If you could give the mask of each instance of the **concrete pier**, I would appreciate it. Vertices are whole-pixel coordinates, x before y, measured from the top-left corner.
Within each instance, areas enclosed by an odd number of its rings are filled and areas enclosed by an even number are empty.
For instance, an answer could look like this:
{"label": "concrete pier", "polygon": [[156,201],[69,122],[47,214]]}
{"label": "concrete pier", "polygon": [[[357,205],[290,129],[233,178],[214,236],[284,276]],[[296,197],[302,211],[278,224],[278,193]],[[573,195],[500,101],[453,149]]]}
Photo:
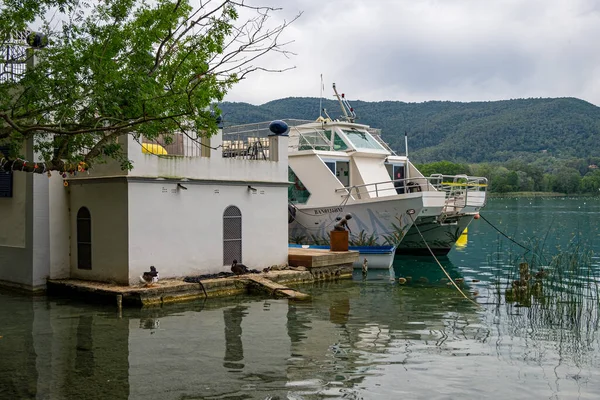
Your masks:
{"label": "concrete pier", "polygon": [[324,250],[294,248],[289,250],[288,267],[271,268],[266,272],[201,280],[200,283],[189,283],[179,279],[162,279],[148,288],[143,285],[129,286],[98,282],[71,279],[55,280],[47,280],[47,295],[64,295],[81,297],[90,301],[116,303],[118,307],[133,306],[149,306],[207,298],[257,292],[268,293],[275,297],[285,297],[296,300],[305,300],[310,296],[288,287],[292,285],[334,279],[351,278],[353,270],[352,263],[359,258],[358,252],[334,252]]}

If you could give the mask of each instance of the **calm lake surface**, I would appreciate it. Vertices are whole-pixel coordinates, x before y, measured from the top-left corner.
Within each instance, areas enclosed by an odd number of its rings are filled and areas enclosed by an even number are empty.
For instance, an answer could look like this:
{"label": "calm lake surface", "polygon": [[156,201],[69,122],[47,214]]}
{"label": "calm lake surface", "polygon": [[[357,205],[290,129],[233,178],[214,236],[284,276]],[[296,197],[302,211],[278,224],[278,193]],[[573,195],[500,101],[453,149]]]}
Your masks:
{"label": "calm lake surface", "polygon": [[[365,280],[357,270],[353,279],[303,286],[299,289],[314,296],[309,303],[247,296],[138,310],[125,309],[121,318],[114,307],[91,305],[73,300],[41,297],[33,298],[0,292],[0,399],[444,399],[597,399],[600,395],[600,353],[598,337],[598,303],[581,289],[580,304],[555,310],[539,299],[526,304],[504,301],[505,283],[517,278],[518,265],[526,251],[497,232],[482,218],[470,225],[465,246],[453,250],[439,261],[453,278],[464,278],[461,288],[475,303],[466,300],[449,284],[437,263],[430,257],[397,257],[392,272],[371,270]],[[523,199],[491,199],[481,216],[523,247],[542,249],[550,255],[578,244],[600,252],[600,199],[585,198]],[[600,259],[591,256],[592,270],[600,272]],[[588,272],[578,282],[598,282]],[[399,284],[397,277],[409,278],[409,283]]]}

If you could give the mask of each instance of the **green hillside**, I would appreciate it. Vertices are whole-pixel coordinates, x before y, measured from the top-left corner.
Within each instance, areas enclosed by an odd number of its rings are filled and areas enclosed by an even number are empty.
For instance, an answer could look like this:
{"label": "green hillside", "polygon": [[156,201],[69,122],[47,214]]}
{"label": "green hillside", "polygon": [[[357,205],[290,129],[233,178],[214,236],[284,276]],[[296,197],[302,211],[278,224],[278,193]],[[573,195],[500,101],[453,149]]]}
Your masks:
{"label": "green hillside", "polygon": [[[404,131],[408,133],[410,155],[413,161],[423,163],[444,160],[473,163],[504,161],[515,159],[530,162],[545,158],[563,159],[599,157],[600,153],[600,108],[582,100],[571,98],[547,98],[465,103],[434,101],[422,103],[407,103],[395,101],[371,102],[349,100],[357,114],[357,122],[381,129],[383,138],[398,154],[404,154]],[[319,98],[285,98],[257,106],[244,103],[224,103],[220,105],[225,123],[246,123],[288,118],[315,120],[319,115]],[[340,117],[341,110],[337,101],[323,100],[323,106],[332,118]]]}

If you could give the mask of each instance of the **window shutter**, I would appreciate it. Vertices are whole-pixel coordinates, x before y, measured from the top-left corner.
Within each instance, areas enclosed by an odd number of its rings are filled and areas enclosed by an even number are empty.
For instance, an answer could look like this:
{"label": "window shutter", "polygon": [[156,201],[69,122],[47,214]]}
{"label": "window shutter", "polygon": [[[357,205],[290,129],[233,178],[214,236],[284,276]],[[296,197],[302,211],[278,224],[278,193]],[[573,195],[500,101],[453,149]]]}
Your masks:
{"label": "window shutter", "polygon": [[[0,171],[0,198],[5,197],[9,198],[13,196],[13,172]],[[0,146],[0,153],[8,154],[9,149],[5,146]]]}

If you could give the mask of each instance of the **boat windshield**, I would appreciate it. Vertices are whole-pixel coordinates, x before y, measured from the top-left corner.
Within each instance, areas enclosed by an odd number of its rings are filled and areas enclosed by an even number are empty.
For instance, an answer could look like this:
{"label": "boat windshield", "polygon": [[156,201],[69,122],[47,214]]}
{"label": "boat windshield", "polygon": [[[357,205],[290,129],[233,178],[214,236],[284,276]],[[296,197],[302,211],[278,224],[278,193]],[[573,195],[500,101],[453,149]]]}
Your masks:
{"label": "boat windshield", "polygon": [[372,135],[365,131],[360,131],[355,129],[349,130],[344,129],[343,131],[356,149],[368,149],[385,150],[376,140]]}

